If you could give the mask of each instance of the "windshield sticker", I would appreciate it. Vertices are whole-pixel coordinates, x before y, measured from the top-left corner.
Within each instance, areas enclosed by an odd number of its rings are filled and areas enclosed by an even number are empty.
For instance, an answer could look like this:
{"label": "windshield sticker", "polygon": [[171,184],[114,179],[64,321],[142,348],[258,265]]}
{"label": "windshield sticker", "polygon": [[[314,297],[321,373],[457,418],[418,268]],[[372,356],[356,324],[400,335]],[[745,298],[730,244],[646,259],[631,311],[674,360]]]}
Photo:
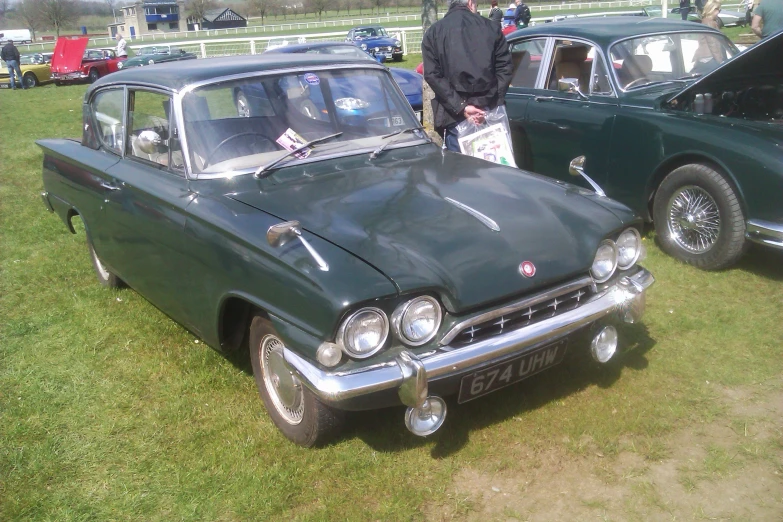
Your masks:
{"label": "windshield sticker", "polygon": [[304,75],[304,80],[310,85],[319,85],[320,81],[319,77],[313,73],[308,73]]}
{"label": "windshield sticker", "polygon": [[[295,150],[303,146],[306,142],[303,138],[290,128],[289,128],[275,141],[282,147],[289,151]],[[307,158],[311,152],[311,148],[305,148],[295,154],[295,156],[301,159]]]}
{"label": "windshield sticker", "polygon": [[404,123],[403,118],[400,116],[393,116],[392,119],[392,126],[402,126]]}

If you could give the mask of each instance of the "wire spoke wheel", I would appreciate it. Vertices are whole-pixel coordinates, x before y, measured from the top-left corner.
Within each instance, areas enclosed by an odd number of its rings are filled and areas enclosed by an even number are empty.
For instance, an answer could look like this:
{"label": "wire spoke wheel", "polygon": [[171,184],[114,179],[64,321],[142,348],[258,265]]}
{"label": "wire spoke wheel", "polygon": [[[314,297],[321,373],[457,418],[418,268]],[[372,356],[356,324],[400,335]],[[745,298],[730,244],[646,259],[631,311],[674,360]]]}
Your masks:
{"label": "wire spoke wheel", "polygon": [[690,185],[682,187],[675,191],[669,201],[668,208],[668,226],[671,237],[677,244],[688,252],[700,254],[705,253],[712,249],[719,237],[721,226],[721,220],[718,205],[708,192],[697,186]]}
{"label": "wire spoke wheel", "polygon": [[302,385],[300,381],[294,376],[285,363],[283,353],[284,345],[280,339],[272,335],[266,335],[262,341],[260,350],[263,382],[275,408],[287,423],[294,425],[301,423],[305,409]]}

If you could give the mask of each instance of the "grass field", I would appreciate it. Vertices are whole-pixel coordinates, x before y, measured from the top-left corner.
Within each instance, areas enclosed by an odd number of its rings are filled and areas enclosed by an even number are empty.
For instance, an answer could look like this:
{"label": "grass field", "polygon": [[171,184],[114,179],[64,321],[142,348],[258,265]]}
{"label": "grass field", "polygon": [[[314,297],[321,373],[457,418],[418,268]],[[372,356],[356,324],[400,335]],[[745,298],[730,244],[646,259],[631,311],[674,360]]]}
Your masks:
{"label": "grass field", "polygon": [[280,435],[264,413],[246,359],[231,361],[210,349],[130,289],[108,291],[96,283],[82,233],[73,236],[41,203],[41,152],[33,141],[46,137],[79,137],[83,86],[46,86],[26,91],[0,91],[0,463],[0,520],[482,520],[604,520],[695,519],[780,520],[783,515],[783,254],[754,247],[735,268],[716,273],[700,272],[661,254],[650,232],[645,239],[649,255],[645,264],[656,276],[643,325],[624,333],[635,349],[604,368],[577,360],[482,399],[460,406],[450,402],[450,415],[443,429],[426,440],[412,436],[403,426],[403,408],[350,415],[345,436],[323,449],[296,448]]}

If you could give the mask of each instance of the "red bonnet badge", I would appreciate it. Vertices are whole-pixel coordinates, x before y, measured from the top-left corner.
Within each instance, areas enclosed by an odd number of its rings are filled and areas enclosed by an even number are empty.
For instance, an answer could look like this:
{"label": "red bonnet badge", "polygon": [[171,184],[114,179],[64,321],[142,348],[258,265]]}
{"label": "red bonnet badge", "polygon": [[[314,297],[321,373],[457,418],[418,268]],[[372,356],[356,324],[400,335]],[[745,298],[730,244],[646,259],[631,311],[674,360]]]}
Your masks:
{"label": "red bonnet badge", "polygon": [[518,268],[520,274],[525,277],[530,278],[534,276],[536,272],[536,267],[532,262],[528,261],[523,261]]}

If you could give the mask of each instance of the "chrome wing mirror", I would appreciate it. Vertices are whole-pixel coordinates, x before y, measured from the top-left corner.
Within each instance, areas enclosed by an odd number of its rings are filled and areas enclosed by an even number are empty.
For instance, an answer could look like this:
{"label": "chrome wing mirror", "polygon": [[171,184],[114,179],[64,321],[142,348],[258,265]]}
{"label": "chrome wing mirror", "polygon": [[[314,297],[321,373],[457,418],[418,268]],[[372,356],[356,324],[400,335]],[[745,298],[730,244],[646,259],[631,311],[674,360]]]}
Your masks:
{"label": "chrome wing mirror", "polygon": [[163,144],[163,140],[161,138],[155,131],[149,130],[144,130],[138,135],[136,145],[144,154],[153,154],[160,151],[159,147]]}
{"label": "chrome wing mirror", "polygon": [[321,271],[329,271],[329,266],[325,261],[302,235],[299,221],[289,221],[270,226],[267,232],[267,241],[274,249],[282,246],[292,239],[297,238],[307,250],[314,260]]}
{"label": "chrome wing mirror", "polygon": [[581,176],[590,184],[598,196],[602,197],[606,197],[605,193],[597,183],[587,175],[584,169],[584,166],[586,159],[584,155],[574,158],[569,165],[569,173],[573,176],[577,177]]}
{"label": "chrome wing mirror", "polygon": [[558,81],[558,91],[562,92],[573,93],[579,95],[581,99],[587,100],[588,98],[585,94],[581,92],[578,78],[563,78]]}

